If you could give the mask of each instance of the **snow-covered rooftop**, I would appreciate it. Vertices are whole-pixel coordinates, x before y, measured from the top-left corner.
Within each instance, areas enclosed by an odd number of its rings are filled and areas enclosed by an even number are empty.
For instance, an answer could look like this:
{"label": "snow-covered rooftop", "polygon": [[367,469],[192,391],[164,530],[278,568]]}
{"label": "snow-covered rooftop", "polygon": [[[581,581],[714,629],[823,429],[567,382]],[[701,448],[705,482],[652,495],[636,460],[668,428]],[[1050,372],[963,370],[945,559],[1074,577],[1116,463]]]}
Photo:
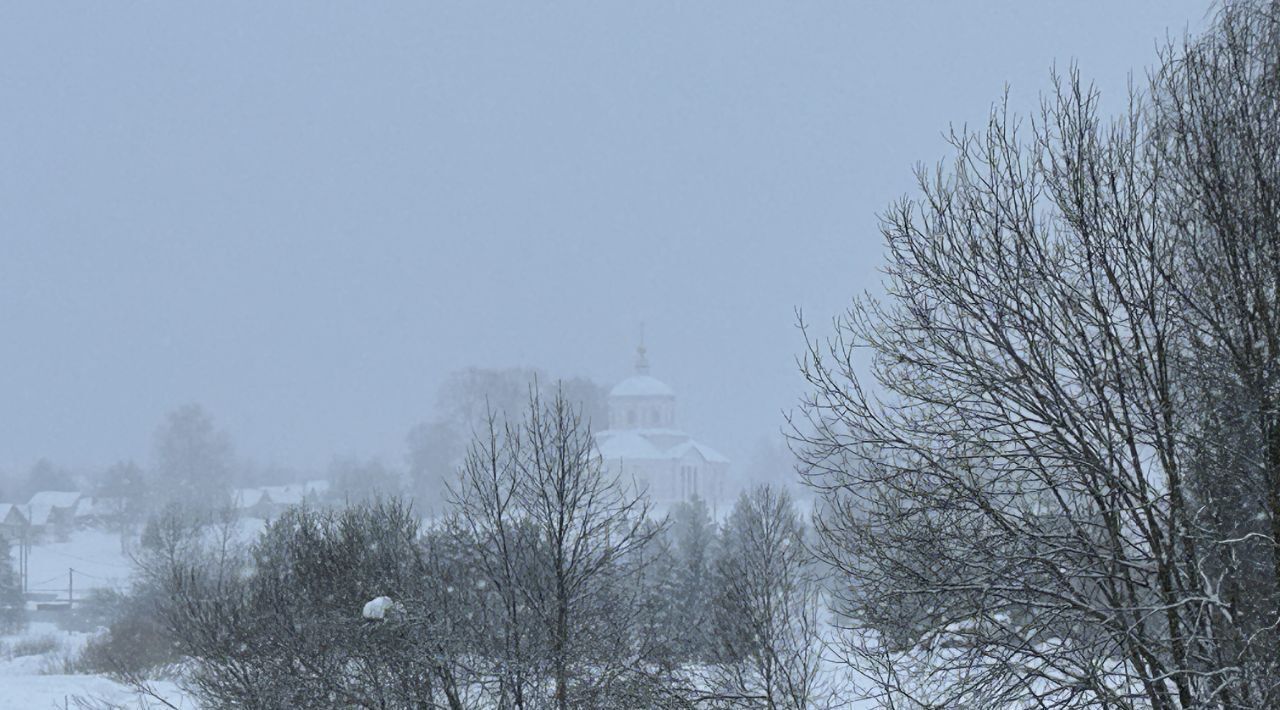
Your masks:
{"label": "snow-covered rooftop", "polygon": [[639,374],[623,380],[610,390],[610,397],[674,397],[674,392],[670,387],[661,381],[649,375]]}
{"label": "snow-covered rooftop", "polygon": [[26,521],[26,516],[21,506],[10,503],[0,503],[0,523],[6,522],[10,515],[16,515],[19,520],[14,522]]}
{"label": "snow-covered rooftop", "polygon": [[23,508],[23,512],[28,514],[30,522],[34,525],[41,526],[47,524],[53,511],[58,510],[66,510],[73,511],[81,496],[80,492],[54,491],[43,491],[34,493],[29,501]]}
{"label": "snow-covered rooftop", "polygon": [[682,457],[691,452],[695,452],[708,462],[728,463],[728,459],[715,450],[708,446],[694,440],[690,440],[674,447],[670,452],[674,455]]}
{"label": "snow-covered rooftop", "polygon": [[602,457],[606,459],[656,459],[667,458],[666,454],[637,431],[604,431],[597,438],[597,446]]}
{"label": "snow-covered rooftop", "polygon": [[32,495],[28,503],[31,507],[42,506],[47,506],[53,508],[69,508],[74,507],[81,496],[81,493],[74,491],[41,491]]}
{"label": "snow-covered rooftop", "polygon": [[258,504],[262,499],[266,491],[261,488],[243,488],[241,489],[235,489],[232,494],[233,504],[238,509],[250,508]]}
{"label": "snow-covered rooftop", "polygon": [[325,480],[313,480],[300,483],[252,488],[237,489],[233,491],[233,500],[236,508],[241,509],[252,508],[260,503],[284,506],[299,505],[309,498],[322,498],[329,488],[329,482]]}
{"label": "snow-covered rooftop", "polygon": [[596,435],[597,448],[602,458],[627,460],[646,459],[679,460],[687,458],[692,454],[709,462],[728,463],[728,459],[710,447],[693,439],[686,433],[673,429],[603,430]]}
{"label": "snow-covered rooftop", "polygon": [[302,503],[307,497],[318,497],[323,495],[328,491],[329,485],[328,481],[322,480],[307,481],[307,482],[277,486],[268,486],[263,489],[273,503],[284,505],[294,505]]}

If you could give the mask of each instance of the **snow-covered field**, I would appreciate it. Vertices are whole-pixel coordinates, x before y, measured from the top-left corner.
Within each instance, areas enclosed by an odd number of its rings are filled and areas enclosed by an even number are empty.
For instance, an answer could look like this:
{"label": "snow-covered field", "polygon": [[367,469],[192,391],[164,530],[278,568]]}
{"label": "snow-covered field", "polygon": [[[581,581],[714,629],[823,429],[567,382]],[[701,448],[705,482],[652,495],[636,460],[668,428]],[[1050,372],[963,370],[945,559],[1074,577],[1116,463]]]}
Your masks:
{"label": "snow-covered field", "polygon": [[80,598],[81,592],[96,588],[124,589],[128,584],[133,566],[127,554],[122,551],[119,534],[96,529],[76,530],[67,542],[50,541],[32,546],[28,563],[30,580],[28,590],[58,593],[60,599],[65,599],[70,569],[76,598]]}
{"label": "snow-covered field", "polygon": [[[20,635],[0,636],[0,710],[41,710],[45,708],[141,708],[164,707],[153,700],[138,695],[134,690],[103,676],[68,673],[68,664],[95,633],[59,629],[56,612],[45,612]],[[28,562],[29,590],[60,601],[66,601],[70,575],[74,601],[80,602],[93,589],[128,589],[134,566],[128,553],[123,550],[118,533],[97,529],[81,529],[73,532],[67,541],[46,540],[31,547]],[[173,683],[159,682],[153,686],[167,701],[180,708],[197,708],[195,701],[184,695]],[[235,538],[247,544],[263,529],[264,521],[246,517],[236,524]]]}
{"label": "snow-covered field", "polygon": [[[60,710],[82,708],[87,710],[127,708],[142,710],[166,707],[163,703],[104,677],[93,675],[52,675],[0,676],[0,710]],[[171,683],[161,682],[152,686],[165,701],[177,707],[194,709],[199,707]]]}
{"label": "snow-covered field", "polygon": [[[127,589],[133,569],[133,563],[129,554],[123,551],[118,533],[93,528],[75,530],[66,542],[46,541],[32,546],[28,563],[30,581],[28,590],[59,594],[59,600],[66,600],[69,573],[72,578],[75,599],[82,599],[82,593],[96,588]],[[235,523],[234,536],[239,542],[247,544],[255,540],[265,525],[263,520],[255,518],[242,518]]]}
{"label": "snow-covered field", "polygon": [[[69,664],[95,633],[63,630],[54,620],[59,618],[57,613],[44,612],[20,634],[0,636],[0,710],[39,710],[50,708],[153,708],[164,706],[103,675],[70,674]],[[30,591],[53,596],[61,602],[67,599],[69,569],[74,585],[74,601],[80,601],[93,589],[106,588],[123,590],[129,585],[134,563],[122,549],[119,534],[96,529],[76,530],[65,543],[51,540],[31,546],[28,563]],[[167,701],[180,708],[196,708],[194,701],[184,695],[173,683],[159,682],[153,686]]]}
{"label": "snow-covered field", "polygon": [[[63,631],[52,622],[33,622],[23,634],[0,636],[0,710],[39,710],[57,708],[151,708],[164,706],[145,696],[141,696],[132,689],[102,676],[69,674],[65,665],[92,638],[92,633]],[[158,682],[153,687],[168,702],[180,708],[197,708],[172,682]]]}
{"label": "snow-covered field", "polygon": [[[137,694],[132,690],[101,676],[81,675],[37,675],[0,679],[4,683],[0,690],[0,710],[28,710],[82,708],[91,710],[125,708],[147,709],[167,707],[150,697]],[[165,701],[179,708],[193,708],[197,707],[170,683],[161,683],[155,687]]]}

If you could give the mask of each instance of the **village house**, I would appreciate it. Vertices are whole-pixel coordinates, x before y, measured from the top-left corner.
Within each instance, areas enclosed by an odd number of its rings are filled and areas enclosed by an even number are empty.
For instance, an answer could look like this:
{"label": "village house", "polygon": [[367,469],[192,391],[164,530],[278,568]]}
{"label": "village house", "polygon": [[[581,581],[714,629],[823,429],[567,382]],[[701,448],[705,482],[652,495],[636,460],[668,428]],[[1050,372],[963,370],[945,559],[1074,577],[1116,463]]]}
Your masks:
{"label": "village house", "polygon": [[26,516],[18,505],[10,503],[0,503],[0,536],[11,543],[22,539],[23,534],[29,523]]}
{"label": "village house", "polygon": [[315,505],[322,503],[329,489],[329,482],[322,479],[293,484],[237,489],[233,492],[233,504],[238,512],[245,517],[265,519],[278,515],[288,508],[302,504]]}
{"label": "village house", "polygon": [[76,507],[83,494],[73,491],[41,491],[32,495],[27,504],[21,506],[30,524],[33,536],[37,537],[50,535],[59,540],[66,540],[74,528]]}

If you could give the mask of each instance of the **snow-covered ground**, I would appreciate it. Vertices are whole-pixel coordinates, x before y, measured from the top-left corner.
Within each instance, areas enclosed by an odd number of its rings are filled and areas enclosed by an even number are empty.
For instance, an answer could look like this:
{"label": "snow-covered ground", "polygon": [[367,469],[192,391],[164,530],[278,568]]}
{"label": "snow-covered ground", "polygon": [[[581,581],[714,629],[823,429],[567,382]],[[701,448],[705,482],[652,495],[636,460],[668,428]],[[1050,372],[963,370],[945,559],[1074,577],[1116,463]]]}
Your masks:
{"label": "snow-covered ground", "polygon": [[[102,675],[70,674],[69,664],[94,634],[64,630],[51,620],[59,617],[45,613],[42,620],[31,622],[21,634],[0,636],[0,710],[41,710],[47,708],[151,708],[164,706]],[[130,584],[134,563],[122,549],[119,534],[97,529],[75,530],[66,542],[48,540],[32,546],[28,562],[30,591],[55,596],[58,601],[67,600],[68,570],[73,570],[74,600],[81,601],[92,589],[105,588],[123,590]],[[196,704],[171,682],[159,682],[153,686],[167,701],[180,708],[197,708]]]}
{"label": "snow-covered ground", "polygon": [[[20,635],[0,636],[0,710],[38,710],[58,708],[127,708],[143,710],[165,706],[153,699],[140,695],[133,689],[103,676],[70,673],[69,664],[96,632],[68,631],[49,620],[58,618],[58,614],[45,612]],[[89,591],[96,588],[127,589],[131,579],[133,563],[128,554],[121,549],[119,534],[101,530],[76,530],[66,542],[46,541],[31,548],[29,563],[31,589],[66,599],[68,568],[74,570],[75,601],[83,600]],[[169,703],[185,710],[199,708],[194,699],[186,695],[172,682],[160,681],[151,686]],[[252,542],[261,531],[265,521],[246,517],[237,522],[234,537],[241,543]],[[366,617],[377,618],[391,608],[390,599],[371,601],[363,611]],[[870,710],[876,703],[850,699],[847,706],[853,710]],[[826,669],[835,676],[840,669]]]}
{"label": "snow-covered ground", "polygon": [[[103,676],[70,674],[67,666],[94,634],[90,632],[74,632],[61,629],[49,619],[58,619],[57,612],[44,612],[42,621],[33,621],[21,635],[0,636],[0,710],[41,710],[45,708],[151,708],[163,705],[138,694],[132,689]],[[126,590],[130,584],[134,567],[132,559],[122,548],[119,534],[101,529],[81,529],[73,532],[67,541],[46,540],[32,546],[28,560],[29,591],[66,601],[70,573],[75,601],[83,600],[91,590],[103,588]],[[153,686],[167,701],[180,708],[197,708],[194,700],[186,696],[171,682],[158,682]],[[237,520],[234,536],[239,542],[249,543],[262,531],[264,521],[254,518]]]}
{"label": "snow-covered ground", "polygon": [[119,534],[96,529],[75,530],[66,542],[47,541],[32,546],[28,560],[29,590],[58,594],[60,599],[65,599],[70,569],[76,597],[80,599],[81,593],[96,588],[124,589],[128,584],[133,566],[128,555],[122,551]]}
{"label": "snow-covered ground", "polygon": [[[167,707],[161,703],[101,676],[85,675],[35,675],[0,678],[0,710],[60,710],[82,708],[128,708],[142,710]],[[198,708],[171,683],[158,683],[154,687],[166,701],[179,708]]]}
{"label": "snow-covered ground", "polygon": [[[67,632],[48,622],[34,622],[21,634],[0,636],[0,710],[30,710],[116,707],[145,709],[164,706],[126,686],[101,676],[70,674],[66,665],[94,634],[83,632]],[[180,708],[197,708],[172,682],[154,683],[154,689],[169,702]]]}
{"label": "snow-covered ground", "polygon": [[[134,564],[129,554],[122,549],[119,534],[99,529],[81,529],[73,531],[66,542],[44,541],[31,547],[28,563],[29,591],[57,594],[59,600],[66,600],[69,574],[72,578],[75,599],[82,599],[82,593],[97,588],[126,589],[130,582]],[[234,536],[238,542],[247,544],[255,540],[265,525],[263,520],[255,518],[243,518],[235,523]]]}

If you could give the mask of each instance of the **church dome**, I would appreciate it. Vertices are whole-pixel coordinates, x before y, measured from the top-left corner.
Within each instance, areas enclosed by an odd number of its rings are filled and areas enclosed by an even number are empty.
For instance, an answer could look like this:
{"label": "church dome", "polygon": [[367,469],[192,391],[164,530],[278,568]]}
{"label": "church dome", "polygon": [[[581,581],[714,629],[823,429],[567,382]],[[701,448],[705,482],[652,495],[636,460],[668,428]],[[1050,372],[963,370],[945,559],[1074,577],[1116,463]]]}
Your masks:
{"label": "church dome", "polygon": [[674,392],[670,387],[661,381],[649,375],[638,374],[628,378],[615,385],[610,392],[609,397],[674,397]]}
{"label": "church dome", "polygon": [[665,503],[686,500],[695,495],[711,500],[722,499],[724,479],[729,463],[724,456],[677,428],[675,420],[676,395],[670,386],[649,374],[647,354],[642,342],[638,348],[634,374],[620,382],[610,390],[608,400],[608,429],[595,431],[594,440],[603,464],[611,475],[631,477],[649,490],[654,499]]}
{"label": "church dome", "polygon": [[675,395],[673,390],[663,382],[649,375],[649,367],[645,349],[642,343],[637,349],[636,374],[618,383],[609,393],[608,404],[610,428],[615,430],[658,429],[673,429],[675,419]]}

